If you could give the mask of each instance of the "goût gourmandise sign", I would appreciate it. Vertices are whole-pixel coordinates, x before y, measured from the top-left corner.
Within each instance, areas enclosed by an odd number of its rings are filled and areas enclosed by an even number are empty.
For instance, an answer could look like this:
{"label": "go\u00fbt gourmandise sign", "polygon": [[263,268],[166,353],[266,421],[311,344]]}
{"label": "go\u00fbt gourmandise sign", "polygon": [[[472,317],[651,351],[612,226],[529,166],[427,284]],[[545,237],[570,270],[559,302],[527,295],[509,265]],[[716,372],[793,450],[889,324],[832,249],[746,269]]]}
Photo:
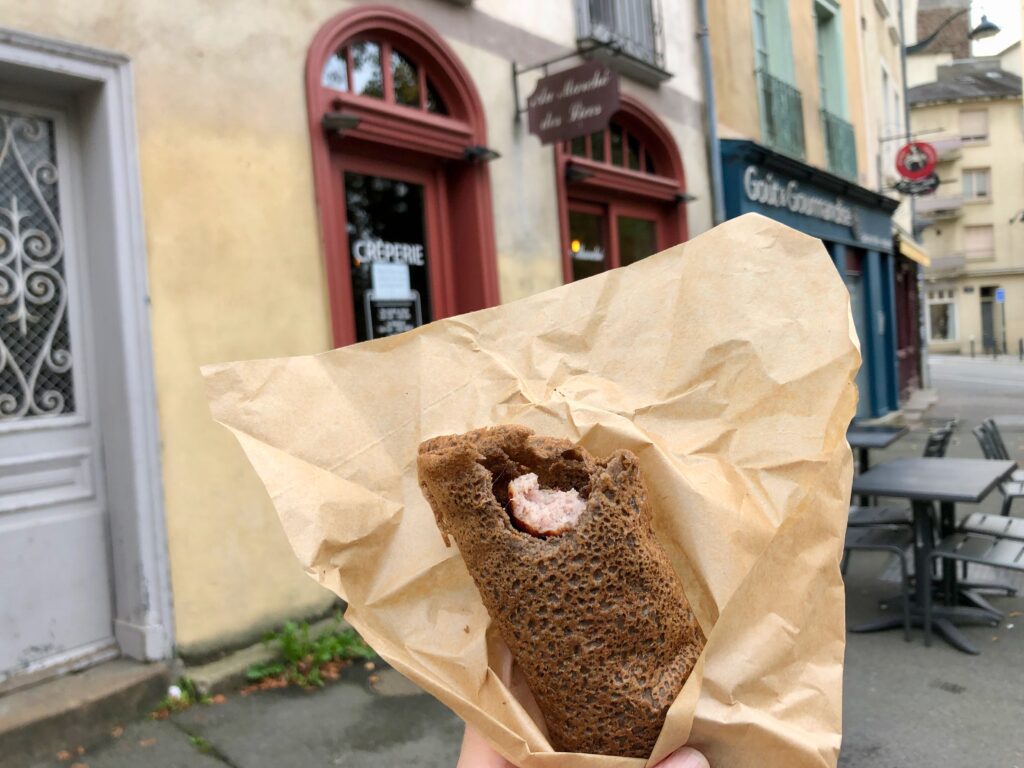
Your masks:
{"label": "go\u00fbt gourmandise sign", "polygon": [[534,91],[527,100],[529,132],[536,134],[544,144],[567,140],[605,129],[611,116],[619,107],[619,86],[617,74],[596,62],[590,62],[547,76],[539,80]]}

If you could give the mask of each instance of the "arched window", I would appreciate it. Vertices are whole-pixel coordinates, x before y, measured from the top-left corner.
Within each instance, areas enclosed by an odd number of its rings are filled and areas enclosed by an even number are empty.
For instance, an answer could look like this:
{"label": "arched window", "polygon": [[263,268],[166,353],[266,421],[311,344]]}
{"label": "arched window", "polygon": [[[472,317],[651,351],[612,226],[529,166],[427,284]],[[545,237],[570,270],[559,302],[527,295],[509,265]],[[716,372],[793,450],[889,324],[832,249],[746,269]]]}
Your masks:
{"label": "arched window", "polygon": [[307,61],[307,96],[314,174],[336,345],[391,335],[439,318],[497,304],[498,295],[489,175],[484,158],[486,127],[480,99],[467,72],[439,35],[420,19],[390,6],[361,6],[331,19],[314,38]]}
{"label": "arched window", "polygon": [[681,158],[672,135],[656,116],[636,100],[623,94],[620,109],[612,118],[607,129],[556,146],[556,159],[565,281],[581,279],[615,267],[625,266],[686,239],[685,180]]}
{"label": "arched window", "polygon": [[426,74],[426,69],[389,42],[371,38],[351,40],[333,53],[324,64],[321,75],[321,86],[327,90],[373,98],[439,115],[448,115],[448,110],[431,77]]}

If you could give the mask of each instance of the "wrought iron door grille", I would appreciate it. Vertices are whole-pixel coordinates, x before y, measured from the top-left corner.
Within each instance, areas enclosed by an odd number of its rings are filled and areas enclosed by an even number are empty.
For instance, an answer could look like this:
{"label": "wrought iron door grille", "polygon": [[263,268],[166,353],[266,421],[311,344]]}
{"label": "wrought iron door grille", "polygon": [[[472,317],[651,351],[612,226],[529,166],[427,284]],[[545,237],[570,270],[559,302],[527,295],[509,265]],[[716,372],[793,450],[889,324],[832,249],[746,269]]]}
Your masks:
{"label": "wrought iron door grille", "polygon": [[762,108],[762,120],[765,143],[778,151],[796,158],[803,159],[805,152],[805,141],[802,98],[799,90],[762,70],[757,70],[757,76]]}
{"label": "wrought iron door grille", "polygon": [[577,36],[580,40],[589,39],[616,46],[625,54],[660,69],[664,69],[664,44],[659,0],[576,0]]}
{"label": "wrought iron door grille", "polygon": [[64,262],[64,244],[59,206],[54,124],[51,120],[0,109],[0,422],[73,413],[75,407],[67,308],[68,298]]}
{"label": "wrought iron door grille", "polygon": [[849,122],[830,112],[823,109],[821,113],[829,169],[836,174],[855,181],[857,177],[857,165],[856,148],[854,127]]}

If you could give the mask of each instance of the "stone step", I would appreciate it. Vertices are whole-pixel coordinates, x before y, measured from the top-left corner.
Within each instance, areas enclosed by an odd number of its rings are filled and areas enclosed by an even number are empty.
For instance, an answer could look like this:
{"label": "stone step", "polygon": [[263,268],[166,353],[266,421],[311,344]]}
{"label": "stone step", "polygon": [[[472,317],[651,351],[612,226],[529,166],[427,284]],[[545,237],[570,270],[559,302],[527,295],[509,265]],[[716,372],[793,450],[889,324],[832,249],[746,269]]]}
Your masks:
{"label": "stone step", "polygon": [[170,676],[169,667],[163,663],[146,664],[118,658],[74,674],[69,674],[0,696],[0,768],[21,768],[34,759],[52,756],[59,751],[81,745],[88,748],[107,740],[114,727],[137,719],[152,708],[165,696]]}
{"label": "stone step", "polygon": [[[213,661],[199,665],[186,665],[183,676],[192,681],[200,693],[208,695],[227,692],[238,688],[248,683],[247,672],[250,666],[270,662],[278,657],[280,651],[261,642],[238,650]],[[343,631],[351,628],[348,623],[334,618],[326,618],[310,624],[310,635],[314,638],[331,631]]]}

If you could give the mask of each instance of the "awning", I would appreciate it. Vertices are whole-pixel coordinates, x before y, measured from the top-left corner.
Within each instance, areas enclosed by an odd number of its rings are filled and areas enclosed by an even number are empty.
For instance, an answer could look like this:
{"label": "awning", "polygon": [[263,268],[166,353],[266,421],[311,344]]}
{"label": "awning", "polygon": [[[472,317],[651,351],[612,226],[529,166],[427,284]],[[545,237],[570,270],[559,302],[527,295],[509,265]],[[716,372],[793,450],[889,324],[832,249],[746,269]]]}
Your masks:
{"label": "awning", "polygon": [[908,237],[900,235],[898,239],[899,245],[899,253],[909,259],[919,264],[924,267],[931,267],[931,261],[928,255],[919,244],[915,242]]}

